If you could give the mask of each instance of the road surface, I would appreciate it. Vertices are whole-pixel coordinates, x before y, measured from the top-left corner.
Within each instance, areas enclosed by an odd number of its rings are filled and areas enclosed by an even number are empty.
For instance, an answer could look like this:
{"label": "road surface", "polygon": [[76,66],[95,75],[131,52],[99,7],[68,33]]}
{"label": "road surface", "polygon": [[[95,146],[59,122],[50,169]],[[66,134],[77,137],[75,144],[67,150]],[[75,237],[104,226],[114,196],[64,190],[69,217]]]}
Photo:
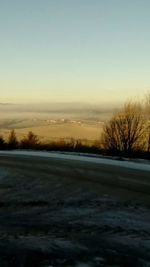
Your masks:
{"label": "road surface", "polygon": [[148,166],[144,169],[144,163],[141,168],[132,166],[120,166],[107,162],[102,162],[87,161],[83,159],[70,157],[71,161],[68,157],[47,157],[28,155],[4,154],[0,153],[0,266],[78,266],[148,266],[150,259],[150,174]]}

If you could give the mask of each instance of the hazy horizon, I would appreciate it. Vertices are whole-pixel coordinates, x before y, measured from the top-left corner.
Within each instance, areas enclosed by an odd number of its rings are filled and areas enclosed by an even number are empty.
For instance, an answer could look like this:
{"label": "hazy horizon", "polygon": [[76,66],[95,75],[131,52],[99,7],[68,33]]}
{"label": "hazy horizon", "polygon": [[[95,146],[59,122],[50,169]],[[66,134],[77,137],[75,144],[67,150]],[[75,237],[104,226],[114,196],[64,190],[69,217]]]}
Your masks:
{"label": "hazy horizon", "polygon": [[6,101],[2,101],[2,99],[0,99],[0,105],[3,106],[11,105],[14,106],[33,106],[31,105],[36,106],[53,105],[51,106],[60,105],[65,105],[69,106],[74,105],[92,106],[106,108],[117,108],[123,106],[126,102],[130,101],[134,101],[141,102],[144,98],[150,91],[150,90],[146,90],[143,92],[142,90],[141,94],[134,94],[131,96],[127,96],[117,101],[117,98],[115,101],[111,101],[111,99],[99,100],[98,98],[97,101],[91,101],[86,99],[84,100],[46,100],[46,99],[41,101],[37,99],[34,100],[30,99],[30,101],[25,100],[15,101]]}

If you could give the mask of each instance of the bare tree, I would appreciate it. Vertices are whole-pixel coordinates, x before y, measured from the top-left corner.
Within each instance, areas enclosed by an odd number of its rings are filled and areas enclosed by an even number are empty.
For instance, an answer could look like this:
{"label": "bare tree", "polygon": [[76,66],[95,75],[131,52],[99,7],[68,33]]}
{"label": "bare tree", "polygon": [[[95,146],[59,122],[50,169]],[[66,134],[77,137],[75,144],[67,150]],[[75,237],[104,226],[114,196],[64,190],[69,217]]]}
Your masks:
{"label": "bare tree", "polygon": [[149,154],[150,152],[150,93],[148,93],[145,98],[144,105],[145,122],[146,126],[145,124],[146,128],[146,150]]}
{"label": "bare tree", "polygon": [[4,136],[0,136],[0,149],[4,149],[6,145],[5,141],[3,137]]}
{"label": "bare tree", "polygon": [[121,152],[124,154],[129,155],[136,150],[137,150],[142,147],[141,146],[143,141],[142,139],[144,131],[144,122],[141,105],[138,103],[129,102],[124,105],[124,106],[122,110],[115,114],[111,120],[107,123],[104,126],[102,138],[104,147],[104,149],[109,150],[113,152]]}
{"label": "bare tree", "polygon": [[18,148],[18,141],[16,135],[15,130],[11,130],[11,131],[8,138],[8,148],[10,149],[14,149]]}

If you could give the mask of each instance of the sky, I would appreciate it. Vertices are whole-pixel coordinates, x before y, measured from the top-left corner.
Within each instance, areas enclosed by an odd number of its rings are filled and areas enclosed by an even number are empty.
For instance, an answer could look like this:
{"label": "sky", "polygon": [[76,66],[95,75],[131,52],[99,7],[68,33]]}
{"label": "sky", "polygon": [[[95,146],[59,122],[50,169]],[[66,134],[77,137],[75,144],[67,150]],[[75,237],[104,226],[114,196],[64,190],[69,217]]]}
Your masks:
{"label": "sky", "polygon": [[148,0],[36,0],[0,0],[0,93],[0,102],[24,103],[31,102],[79,102],[102,103],[118,103],[130,98],[143,96],[150,88],[150,1]]}

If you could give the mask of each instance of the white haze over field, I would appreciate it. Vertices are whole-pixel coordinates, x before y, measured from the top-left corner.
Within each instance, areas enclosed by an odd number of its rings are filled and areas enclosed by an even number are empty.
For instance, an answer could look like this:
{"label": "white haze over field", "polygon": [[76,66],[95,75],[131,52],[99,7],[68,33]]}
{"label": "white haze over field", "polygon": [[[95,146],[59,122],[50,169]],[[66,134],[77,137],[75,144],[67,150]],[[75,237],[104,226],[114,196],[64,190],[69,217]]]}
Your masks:
{"label": "white haze over field", "polygon": [[117,109],[118,109],[118,106],[107,106],[100,104],[99,104],[77,103],[79,102],[75,103],[46,103],[40,104],[42,103],[36,104],[11,104],[7,103],[3,104],[2,102],[0,105],[0,119],[13,118],[31,118],[37,116],[35,117],[42,118],[47,118],[50,116],[54,118],[58,118],[63,116],[66,118],[85,118],[89,119],[110,117],[113,112]]}

